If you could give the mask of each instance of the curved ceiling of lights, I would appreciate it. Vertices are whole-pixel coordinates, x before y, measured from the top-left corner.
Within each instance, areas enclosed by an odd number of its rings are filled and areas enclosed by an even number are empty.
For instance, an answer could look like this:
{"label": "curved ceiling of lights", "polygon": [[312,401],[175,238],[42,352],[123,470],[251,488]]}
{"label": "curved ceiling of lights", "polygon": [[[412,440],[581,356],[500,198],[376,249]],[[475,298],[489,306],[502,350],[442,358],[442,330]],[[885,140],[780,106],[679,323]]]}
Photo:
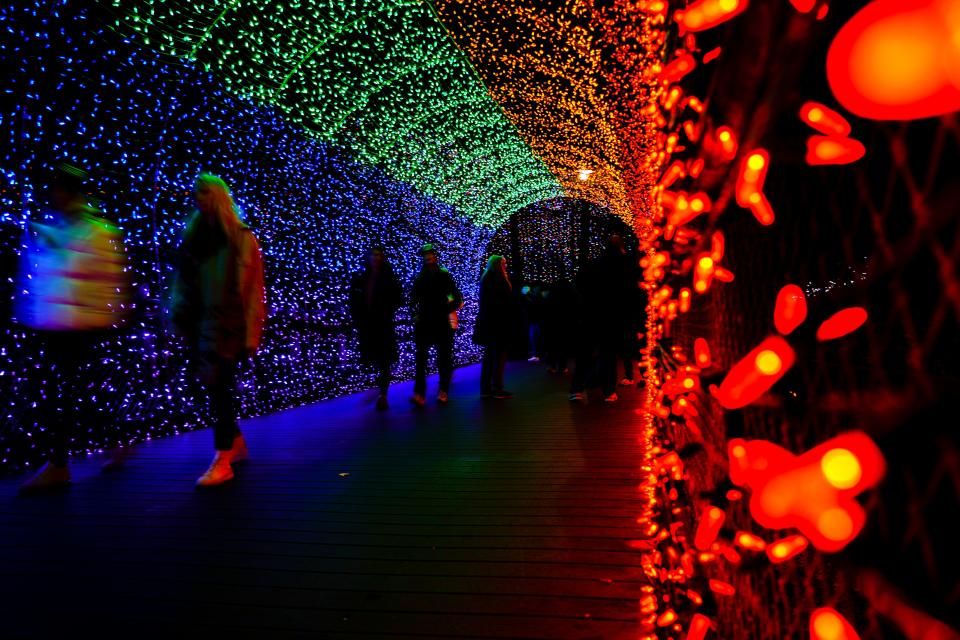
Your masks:
{"label": "curved ceiling of lights", "polygon": [[602,93],[601,30],[591,9],[578,2],[527,3],[486,0],[356,0],[349,2],[310,0],[234,0],[225,4],[183,0],[113,0],[101,4],[110,11],[112,28],[160,52],[199,64],[217,76],[233,93],[260,104],[271,105],[321,139],[350,150],[359,160],[373,164],[430,196],[455,206],[482,226],[499,226],[509,215],[534,202],[564,195],[593,202],[630,221],[632,217],[621,159],[622,147],[615,119]]}

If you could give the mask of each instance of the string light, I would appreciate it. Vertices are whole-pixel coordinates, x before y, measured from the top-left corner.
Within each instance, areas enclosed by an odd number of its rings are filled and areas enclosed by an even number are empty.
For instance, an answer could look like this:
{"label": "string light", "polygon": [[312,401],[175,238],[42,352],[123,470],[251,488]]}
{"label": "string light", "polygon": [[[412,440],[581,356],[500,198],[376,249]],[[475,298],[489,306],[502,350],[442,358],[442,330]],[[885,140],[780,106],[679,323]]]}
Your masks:
{"label": "string light", "polygon": [[[424,241],[434,242],[467,298],[456,343],[457,363],[475,362],[478,353],[469,336],[476,309],[476,279],[494,230],[484,223],[499,219],[499,212],[480,218],[430,196],[288,122],[288,115],[238,97],[207,72],[123,40],[97,20],[98,14],[65,4],[50,13],[48,3],[38,1],[0,7],[0,22],[7,30],[0,42],[4,59],[17,61],[8,77],[15,96],[0,107],[2,130],[16,133],[4,141],[0,179],[0,219],[6,230],[4,252],[16,255],[27,219],[41,218],[49,163],[66,159],[91,171],[89,194],[124,231],[137,303],[130,330],[101,342],[98,359],[84,367],[82,383],[92,392],[80,402],[84,429],[72,435],[71,450],[90,453],[108,445],[140,441],[208,424],[182,345],[172,338],[163,315],[180,230],[192,206],[192,182],[202,169],[221,175],[231,186],[242,215],[261,240],[266,264],[270,313],[262,351],[240,379],[240,412],[246,416],[271,412],[371,386],[373,378],[361,367],[347,312],[347,284],[371,244],[383,243],[401,281],[408,285],[419,266],[416,251]],[[5,407],[0,466],[11,469],[40,460],[48,437],[35,408],[56,389],[55,375],[44,366],[36,336],[20,326],[4,325],[0,332],[0,386]],[[166,3],[122,5],[125,16],[139,15],[152,44],[179,55],[201,35],[185,4]],[[405,308],[400,313],[401,360],[395,371],[404,378],[412,374],[411,332]],[[505,212],[545,193],[535,172],[524,194],[513,195],[508,184],[499,198]],[[160,37],[163,16],[183,15],[183,25],[170,40]],[[14,292],[9,282],[0,297],[9,302]],[[234,88],[248,75],[238,68]],[[234,40],[231,47],[251,46]]]}

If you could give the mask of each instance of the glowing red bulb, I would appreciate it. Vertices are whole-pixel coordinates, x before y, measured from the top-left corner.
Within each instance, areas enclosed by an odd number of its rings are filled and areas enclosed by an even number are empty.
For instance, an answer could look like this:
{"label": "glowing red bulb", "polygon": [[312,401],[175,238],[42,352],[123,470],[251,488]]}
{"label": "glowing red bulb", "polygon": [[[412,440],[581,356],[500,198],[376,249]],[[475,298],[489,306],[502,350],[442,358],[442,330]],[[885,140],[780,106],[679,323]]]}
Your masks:
{"label": "glowing red bulb", "polygon": [[835,314],[821,324],[817,331],[816,335],[817,341],[827,341],[839,338],[853,332],[865,323],[868,317],[867,311],[860,307],[852,307],[843,310]]}
{"label": "glowing red bulb", "polygon": [[774,315],[774,323],[777,331],[783,335],[788,335],[804,322],[807,314],[807,306],[804,292],[798,285],[788,284],[781,289],[777,297]]}

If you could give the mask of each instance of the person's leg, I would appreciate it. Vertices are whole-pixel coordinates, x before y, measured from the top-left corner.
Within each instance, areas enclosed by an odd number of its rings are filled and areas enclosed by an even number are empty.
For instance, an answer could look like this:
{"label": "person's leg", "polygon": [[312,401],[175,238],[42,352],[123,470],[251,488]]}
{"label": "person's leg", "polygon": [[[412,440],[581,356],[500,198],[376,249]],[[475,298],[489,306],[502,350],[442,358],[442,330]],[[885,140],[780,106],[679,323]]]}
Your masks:
{"label": "person's leg", "polygon": [[380,395],[386,396],[388,391],[391,380],[391,363],[389,357],[385,357],[380,359],[377,365],[378,374],[377,377],[377,383]]}
{"label": "person's leg", "polygon": [[616,377],[617,371],[617,352],[615,344],[603,344],[600,349],[598,367],[598,381],[602,389],[604,397],[609,397],[616,393],[617,381]]}
{"label": "person's leg", "polygon": [[238,361],[222,358],[213,352],[201,355],[199,375],[209,398],[214,435],[215,457],[207,470],[197,481],[198,488],[218,485],[233,479],[232,462],[247,459],[246,447],[239,430],[236,412],[236,384]]}
{"label": "person's leg", "polygon": [[493,389],[491,382],[495,361],[495,349],[487,344],[484,348],[481,364],[480,381],[480,392],[481,396],[490,395]]}
{"label": "person's leg", "polygon": [[415,373],[414,396],[424,396],[426,391],[426,373],[429,344],[423,335],[417,333],[415,336]]}
{"label": "person's leg", "polygon": [[212,377],[208,390],[214,424],[214,440],[215,448],[219,453],[233,450],[234,440],[240,434],[236,411],[236,383],[238,362],[234,360],[221,358],[214,355]]}
{"label": "person's leg", "polygon": [[495,391],[504,391],[504,372],[507,359],[507,351],[502,349],[495,351],[494,359],[493,387]]}
{"label": "person's leg", "polygon": [[454,332],[451,330],[443,333],[439,338],[436,345],[437,351],[437,363],[440,381],[439,382],[441,393],[449,393],[449,388],[451,383],[453,370],[453,350]]}

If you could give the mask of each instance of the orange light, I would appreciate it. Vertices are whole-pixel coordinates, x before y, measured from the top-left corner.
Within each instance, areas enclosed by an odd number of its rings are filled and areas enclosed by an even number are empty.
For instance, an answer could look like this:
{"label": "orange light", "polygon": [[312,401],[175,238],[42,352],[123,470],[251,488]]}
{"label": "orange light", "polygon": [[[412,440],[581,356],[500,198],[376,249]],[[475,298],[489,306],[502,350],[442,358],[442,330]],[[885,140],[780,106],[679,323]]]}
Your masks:
{"label": "orange light", "polygon": [[719,508],[712,506],[707,506],[703,511],[700,518],[694,540],[695,547],[701,551],[707,551],[711,546],[719,533],[725,518],[724,512]]}
{"label": "orange light", "polygon": [[734,586],[726,582],[714,579],[710,579],[708,584],[711,591],[719,595],[732,596],[736,594],[736,590]]}
{"label": "orange light", "polygon": [[715,262],[719,262],[723,258],[725,250],[725,239],[723,233],[720,231],[715,231],[711,237],[711,249],[710,256]]}
{"label": "orange light", "polygon": [[669,188],[676,180],[684,177],[685,175],[684,163],[676,159],[664,173],[660,181],[660,185],[664,188]]}
{"label": "orange light", "polygon": [[711,355],[708,342],[703,338],[697,338],[694,342],[694,352],[697,365],[702,368],[710,367],[711,362]]}
{"label": "orange light", "polygon": [[800,116],[802,120],[822,134],[829,136],[847,137],[851,132],[851,127],[848,121],[839,113],[818,102],[808,101],[801,107]]}
{"label": "orange light", "polygon": [[865,323],[868,317],[867,311],[861,307],[851,307],[838,312],[822,323],[818,329],[816,335],[818,341],[828,341],[842,337],[856,330]]}
{"label": "orange light", "polygon": [[733,272],[723,267],[717,266],[714,271],[714,277],[719,281],[728,283],[733,281],[735,277]]}
{"label": "orange light", "polygon": [[959,31],[955,0],[877,0],[868,4],[851,18],[839,31],[831,44],[827,58],[827,77],[835,97],[848,110],[862,117],[880,120],[908,120],[935,116],[960,110],[960,49],[957,45]]}
{"label": "orange light", "polygon": [[807,539],[802,535],[796,534],[787,537],[770,544],[766,549],[767,555],[771,563],[778,564],[785,562],[800,554],[808,547],[809,543]]}
{"label": "orange light", "polygon": [[807,307],[804,291],[798,286],[793,284],[788,284],[781,289],[777,297],[774,314],[774,323],[777,331],[783,335],[788,335],[798,327],[806,319]]}
{"label": "orange light", "polygon": [[712,28],[737,15],[746,9],[749,4],[749,0],[697,0],[687,6],[686,10],[675,12],[675,18],[681,27],[681,32],[686,31],[696,32]]}
{"label": "orange light", "polygon": [[690,289],[685,287],[680,290],[679,295],[679,310],[681,313],[685,313],[689,311],[692,297],[692,293]]}
{"label": "orange light", "polygon": [[694,96],[690,96],[686,101],[686,105],[694,111],[698,113],[703,113],[704,109],[704,105],[698,98]]}
{"label": "orange light", "polygon": [[709,288],[714,275],[714,264],[713,259],[709,256],[703,256],[698,260],[694,269],[694,291],[701,294],[705,293]]}
{"label": "orange light", "polygon": [[735,537],[736,544],[742,548],[753,551],[762,552],[766,549],[766,542],[757,536],[747,532],[739,531]]}
{"label": "orange light", "polygon": [[807,152],[805,160],[810,166],[825,165],[850,164],[862,158],[865,154],[866,150],[863,144],[856,140],[844,137],[812,135],[807,142]]}
{"label": "orange light", "polygon": [[728,409],[742,408],[752,403],[768,390],[792,367],[795,361],[795,353],[786,341],[778,336],[770,336],[749,353],[730,370],[718,389],[714,393],[721,405]]}
{"label": "orange light", "polygon": [[736,156],[738,148],[738,143],[735,135],[732,129],[727,126],[717,127],[716,134],[717,140],[722,151],[722,155],[725,160],[733,160]]}
{"label": "orange light", "polygon": [[690,53],[683,52],[675,59],[668,64],[666,66],[661,73],[660,80],[666,84],[672,84],[677,82],[694,69],[696,65],[696,61]]}
{"label": "orange light", "polygon": [[[849,432],[835,437],[798,456],[768,441],[733,439],[729,445],[729,469],[731,481],[751,490],[750,511],[757,524],[770,529],[795,528],[820,551],[834,552],[840,550],[856,537],[866,521],[866,515],[856,496],[879,482],[885,472],[885,461],[876,444],[863,432]],[[783,559],[785,551],[768,548],[771,560]]]}
{"label": "orange light", "polygon": [[689,163],[689,167],[688,172],[691,178],[698,178],[705,165],[703,158],[698,158]]}
{"label": "orange light", "polygon": [[686,640],[703,640],[711,627],[710,619],[701,614],[697,613],[692,618],[686,638]]}
{"label": "orange light", "polygon": [[862,468],[855,454],[846,449],[838,448],[826,452],[821,460],[820,466],[824,476],[829,483],[839,489],[850,489],[855,487],[861,479],[863,474]]}
{"label": "orange light", "polygon": [[667,92],[664,100],[663,105],[666,110],[672,110],[677,103],[681,96],[683,92],[677,87],[673,87]]}
{"label": "orange light", "polygon": [[677,614],[671,609],[668,609],[662,613],[658,617],[656,622],[657,626],[662,627],[668,626],[674,623],[678,618]]}
{"label": "orange light", "polygon": [[860,640],[860,637],[849,622],[833,608],[818,608],[810,615],[810,640]]}
{"label": "orange light", "polygon": [[735,195],[737,203],[742,207],[750,209],[757,220],[764,225],[772,224],[774,216],[771,206],[762,192],[765,179],[769,164],[769,154],[764,150],[760,149],[752,152],[744,159],[738,177]]}

